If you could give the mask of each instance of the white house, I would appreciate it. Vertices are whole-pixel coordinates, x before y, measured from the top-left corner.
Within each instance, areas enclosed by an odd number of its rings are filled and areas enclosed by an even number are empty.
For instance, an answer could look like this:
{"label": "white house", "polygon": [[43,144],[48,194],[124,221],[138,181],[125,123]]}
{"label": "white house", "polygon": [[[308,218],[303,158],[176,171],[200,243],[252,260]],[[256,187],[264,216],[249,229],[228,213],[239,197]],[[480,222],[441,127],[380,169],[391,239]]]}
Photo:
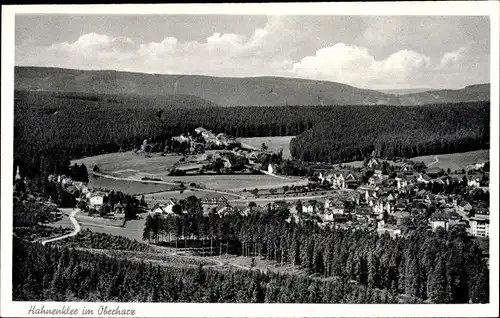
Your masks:
{"label": "white house", "polygon": [[406,189],[408,186],[408,181],[406,177],[407,176],[402,175],[398,175],[395,179],[395,180],[397,183],[397,189],[400,190]]}
{"label": "white house", "polygon": [[233,168],[232,167],[231,161],[228,158],[224,158],[223,160],[224,168],[229,169]]}
{"label": "white house", "polygon": [[393,213],[394,211],[394,205],[388,200],[376,200],[373,204],[373,213],[377,215],[382,214],[385,212],[389,213]]}
{"label": "white house", "polygon": [[367,164],[368,168],[372,169],[376,167],[380,164],[378,160],[374,158],[371,158],[368,162]]}
{"label": "white house", "polygon": [[99,192],[94,192],[96,193],[91,193],[89,196],[89,203],[90,207],[94,209],[99,210],[104,204],[105,193]]}
{"label": "white house", "polygon": [[189,137],[187,137],[182,134],[179,136],[175,136],[171,138],[171,140],[175,140],[179,142],[180,143],[189,143],[191,141]]}
{"label": "white house", "polygon": [[428,175],[420,173],[417,179],[418,182],[425,183],[425,184],[429,183],[432,178],[431,179]]}
{"label": "white house", "polygon": [[163,214],[164,212],[164,206],[157,203],[158,204],[156,204],[151,208],[150,213],[151,214]]}
{"label": "white house", "polygon": [[268,167],[268,173],[272,174],[276,174],[277,170],[277,165],[273,164],[269,164]]}
{"label": "white house", "polygon": [[173,207],[174,207],[176,203],[175,200],[171,199],[165,204],[158,204],[158,203],[153,206],[150,211],[150,214],[157,214],[164,215],[173,214]]}
{"label": "white house", "polygon": [[480,187],[480,181],[481,181],[479,177],[475,176],[472,176],[468,178],[467,185],[470,187]]}
{"label": "white house", "polygon": [[303,205],[302,206],[302,211],[303,213],[307,213],[311,214],[315,212],[315,206],[311,204],[305,204]]}
{"label": "white house", "polygon": [[475,169],[479,170],[480,169],[484,168],[484,166],[486,162],[486,160],[478,160],[478,161],[475,165]]}
{"label": "white house", "polygon": [[346,188],[346,185],[344,176],[340,173],[336,174],[333,174],[330,179],[331,184],[332,182],[332,187],[334,188],[341,189]]}
{"label": "white house", "polygon": [[165,214],[173,214],[173,208],[176,204],[176,202],[174,200],[170,199],[164,207],[164,209],[163,209]]}
{"label": "white house", "polygon": [[471,235],[475,236],[476,237],[485,237],[485,238],[489,237],[489,215],[478,214],[477,213],[475,217],[470,219],[469,222]]}
{"label": "white house", "polygon": [[327,179],[326,178],[321,171],[318,175],[318,179],[322,182],[323,182]]}
{"label": "white house", "polygon": [[430,221],[431,227],[433,231],[440,227],[444,229],[444,230],[448,230],[449,226],[449,221],[448,217],[445,216],[440,214],[436,214],[432,216],[431,215]]}
{"label": "white house", "polygon": [[345,202],[341,201],[343,200],[335,199],[327,199],[324,206],[326,211],[327,210],[330,211],[334,214],[344,214],[345,210]]}

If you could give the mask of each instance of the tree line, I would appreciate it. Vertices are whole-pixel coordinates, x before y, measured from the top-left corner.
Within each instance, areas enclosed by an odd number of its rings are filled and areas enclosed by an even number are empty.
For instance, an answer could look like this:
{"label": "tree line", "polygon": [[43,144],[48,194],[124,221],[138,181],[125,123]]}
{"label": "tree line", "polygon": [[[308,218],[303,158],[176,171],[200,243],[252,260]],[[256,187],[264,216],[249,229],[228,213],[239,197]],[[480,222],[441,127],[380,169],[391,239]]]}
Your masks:
{"label": "tree line", "polygon": [[251,213],[247,216],[235,213],[220,216],[211,212],[207,217],[203,215],[195,198],[191,198],[187,213],[180,212],[165,218],[151,216],[147,220],[144,233],[144,239],[150,239],[159,244],[164,240],[169,242],[172,234],[175,235],[176,245],[179,238],[191,239],[190,243],[199,246],[210,245],[210,254],[227,253],[237,255],[261,257],[279,264],[289,264],[303,268],[307,273],[327,277],[339,277],[346,280],[354,280],[366,287],[387,290],[394,294],[403,294],[437,303],[482,303],[489,301],[489,270],[480,249],[466,234],[463,228],[458,227],[448,232],[443,231],[429,232],[425,229],[418,229],[403,237],[392,238],[387,234],[382,235],[366,230],[355,231],[337,228],[329,225],[322,227],[315,222],[309,221],[298,223],[286,221],[290,216],[289,209],[268,207],[268,211]]}
{"label": "tree line", "polygon": [[391,294],[388,290],[372,289],[355,283],[340,279],[325,280],[316,278],[274,273],[263,273],[255,271],[218,271],[214,269],[195,268],[191,267],[182,268],[156,265],[146,262],[112,257],[79,250],[24,242],[13,236],[13,301],[58,301],[121,302],[208,302],[233,303],[419,303],[416,298]]}
{"label": "tree line", "polygon": [[409,158],[423,155],[462,152],[489,148],[489,140],[490,114],[489,103],[465,103],[457,104],[405,107],[371,106],[369,112],[367,107],[357,107],[339,108],[334,117],[328,118],[291,140],[290,150],[293,157],[306,161],[316,161],[336,163],[349,161],[362,160],[373,153],[378,157],[390,159],[401,157]]}
{"label": "tree line", "polygon": [[200,126],[216,132],[238,137],[289,136],[302,134],[291,141],[291,152],[295,158],[307,161],[319,161],[336,162],[362,159],[374,150],[381,156],[413,156],[433,153],[466,151],[488,148],[489,132],[489,102],[399,107],[395,106],[334,106],[231,107],[177,108],[161,107],[162,103],[140,107],[129,107],[125,104],[116,104],[98,100],[72,99],[33,92],[16,92],[14,116],[14,164],[20,166],[22,175],[31,178],[44,173],[67,173],[70,159],[137,148],[146,138],[151,143],[160,143],[159,151],[163,150],[167,140],[183,132],[189,132]]}

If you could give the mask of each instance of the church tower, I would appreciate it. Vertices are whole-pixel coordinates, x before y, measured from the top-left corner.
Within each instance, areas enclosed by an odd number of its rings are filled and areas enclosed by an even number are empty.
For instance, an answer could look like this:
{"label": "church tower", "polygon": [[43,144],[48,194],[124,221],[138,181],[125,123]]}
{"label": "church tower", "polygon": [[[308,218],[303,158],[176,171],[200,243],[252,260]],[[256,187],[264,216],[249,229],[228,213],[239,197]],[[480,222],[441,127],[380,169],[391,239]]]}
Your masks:
{"label": "church tower", "polygon": [[21,179],[19,166],[17,166],[17,170],[15,178],[15,180],[19,180]]}

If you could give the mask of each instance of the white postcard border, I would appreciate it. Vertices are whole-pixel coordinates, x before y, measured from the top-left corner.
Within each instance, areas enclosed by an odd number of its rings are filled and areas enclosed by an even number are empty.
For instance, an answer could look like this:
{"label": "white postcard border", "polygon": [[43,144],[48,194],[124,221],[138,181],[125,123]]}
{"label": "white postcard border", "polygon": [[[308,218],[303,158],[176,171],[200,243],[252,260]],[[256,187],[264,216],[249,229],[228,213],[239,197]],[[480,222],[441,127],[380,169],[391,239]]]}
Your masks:
{"label": "white postcard border", "polygon": [[[498,316],[498,258],[499,234],[498,227],[492,227],[490,242],[490,304],[424,305],[351,305],[329,304],[192,304],[130,303],[42,302],[12,302],[12,283],[11,279],[12,267],[12,215],[13,149],[14,47],[14,14],[196,14],[323,15],[483,15],[490,16],[491,26],[491,61],[490,65],[491,91],[491,146],[490,150],[491,172],[490,190],[491,196],[491,224],[499,225],[499,200],[497,195],[499,188],[499,125],[499,3],[490,1],[482,2],[473,2],[419,2],[379,3],[311,3],[249,4],[120,5],[78,5],[2,6],[2,124],[1,128],[2,144],[2,168],[1,180],[2,184],[1,217],[1,307],[0,317],[27,317],[30,306],[57,308],[61,308],[65,305],[82,310],[84,307],[94,309],[97,317],[98,308],[102,305],[106,305],[110,308],[134,309],[138,317],[307,317],[341,316],[346,317],[400,317],[404,316],[417,317],[431,316],[436,317],[491,317]],[[35,317],[44,317],[44,315],[28,315]]]}

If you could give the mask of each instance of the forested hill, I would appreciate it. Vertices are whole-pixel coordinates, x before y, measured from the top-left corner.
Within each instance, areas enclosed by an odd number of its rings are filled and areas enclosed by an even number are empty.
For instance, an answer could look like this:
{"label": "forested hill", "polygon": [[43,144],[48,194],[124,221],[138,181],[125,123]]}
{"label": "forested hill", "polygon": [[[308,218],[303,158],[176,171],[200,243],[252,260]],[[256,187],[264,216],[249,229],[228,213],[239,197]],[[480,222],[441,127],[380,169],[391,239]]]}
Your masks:
{"label": "forested hill", "polygon": [[15,88],[19,90],[71,92],[98,94],[110,94],[163,95],[179,94],[196,96],[221,106],[272,106],[295,105],[373,105],[377,104],[400,105],[407,105],[431,103],[474,101],[489,101],[489,84],[480,85],[480,92],[473,88],[467,88],[457,91],[433,91],[429,93],[423,93],[404,95],[387,94],[373,90],[361,89],[340,83],[292,78],[265,77],[228,78],[192,75],[170,75],[148,74],[112,71],[87,71],[55,68],[35,67],[15,67]]}
{"label": "forested hill", "polygon": [[438,102],[441,103],[467,102],[482,101],[490,101],[490,84],[479,84],[465,87],[466,88],[455,90],[432,90],[423,92],[419,92],[410,94],[406,94],[399,96],[401,103],[406,105],[429,104]]}
{"label": "forested hill", "polygon": [[175,135],[192,131],[200,125],[217,133],[223,132],[236,137],[292,136],[300,135],[290,143],[293,156],[306,160],[349,161],[361,159],[374,149],[380,149],[380,155],[410,157],[429,154],[489,149],[489,102],[400,107],[379,105],[369,106],[343,106],[339,107],[321,106],[244,107],[166,108],[143,104],[138,105],[54,97],[40,92],[18,92],[15,97],[14,118],[14,156],[15,166],[20,165],[22,173],[32,177],[41,174],[48,174],[67,165],[70,159],[130,149],[138,147],[146,137],[153,143],[158,142],[162,150],[166,140]]}
{"label": "forested hill", "polygon": [[26,104],[37,104],[55,110],[63,106],[71,106],[76,108],[90,105],[99,107],[103,109],[117,107],[132,109],[194,109],[214,107],[219,106],[211,102],[195,96],[179,94],[161,95],[114,94],[87,93],[40,91],[15,90],[15,100],[21,100]]}
{"label": "forested hill", "polygon": [[369,111],[364,107],[357,106],[336,108],[336,116],[319,123],[290,141],[290,149],[292,156],[307,161],[341,162],[357,160],[362,160],[375,150],[377,156],[386,158],[403,157],[413,157],[423,155],[462,152],[489,148],[490,110],[489,103],[463,103],[438,105],[401,107],[389,106],[372,106]]}

